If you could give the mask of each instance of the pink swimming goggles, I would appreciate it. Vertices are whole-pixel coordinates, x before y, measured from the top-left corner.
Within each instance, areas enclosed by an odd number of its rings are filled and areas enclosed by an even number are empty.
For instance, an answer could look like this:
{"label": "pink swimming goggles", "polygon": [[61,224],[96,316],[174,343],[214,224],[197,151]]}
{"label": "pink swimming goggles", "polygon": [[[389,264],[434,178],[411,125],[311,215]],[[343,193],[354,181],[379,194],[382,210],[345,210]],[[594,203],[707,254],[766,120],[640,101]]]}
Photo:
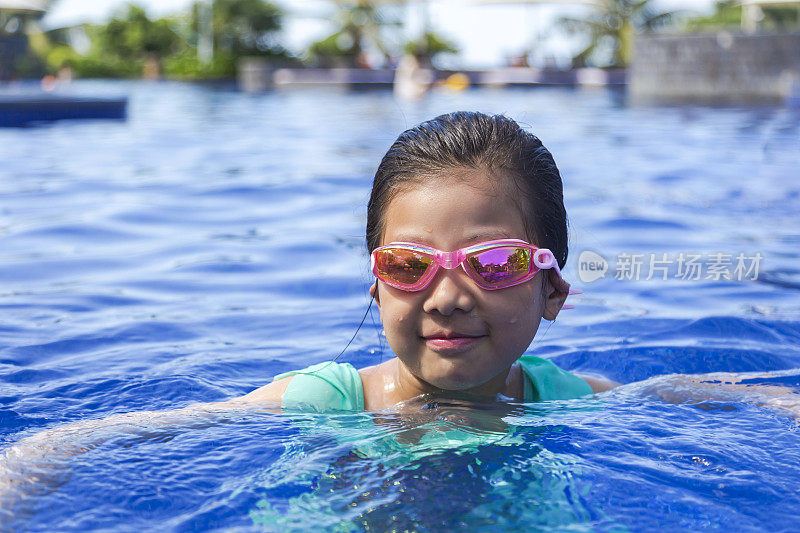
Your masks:
{"label": "pink swimming goggles", "polygon": [[[502,289],[523,283],[533,278],[539,270],[553,268],[561,278],[561,273],[555,258],[550,250],[538,248],[524,241],[516,239],[503,239],[484,242],[457,250],[447,252],[416,243],[400,242],[391,243],[377,248],[371,253],[371,268],[374,275],[388,285],[406,291],[419,291],[425,289],[433,279],[440,266],[450,270],[461,266],[467,274],[472,279],[482,288],[488,290]],[[569,294],[578,294],[583,291],[571,290]],[[562,308],[573,308],[565,304]]]}

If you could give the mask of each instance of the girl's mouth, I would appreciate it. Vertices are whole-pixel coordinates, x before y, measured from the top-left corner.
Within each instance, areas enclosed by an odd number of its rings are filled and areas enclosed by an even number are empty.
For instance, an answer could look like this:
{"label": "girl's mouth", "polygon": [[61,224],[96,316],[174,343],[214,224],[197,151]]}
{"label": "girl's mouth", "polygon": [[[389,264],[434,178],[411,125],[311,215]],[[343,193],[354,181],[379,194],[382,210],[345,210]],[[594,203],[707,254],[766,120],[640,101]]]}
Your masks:
{"label": "girl's mouth", "polygon": [[428,337],[425,338],[426,345],[432,350],[444,354],[455,354],[462,353],[470,349],[482,339],[486,336],[450,336],[446,337],[442,336]]}

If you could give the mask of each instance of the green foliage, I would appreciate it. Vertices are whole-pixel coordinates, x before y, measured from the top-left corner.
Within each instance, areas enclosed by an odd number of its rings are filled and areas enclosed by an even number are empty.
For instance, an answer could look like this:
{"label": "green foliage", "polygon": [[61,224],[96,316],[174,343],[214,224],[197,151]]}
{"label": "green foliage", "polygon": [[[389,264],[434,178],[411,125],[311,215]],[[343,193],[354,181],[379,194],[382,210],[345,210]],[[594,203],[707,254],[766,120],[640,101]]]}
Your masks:
{"label": "green foliage", "polygon": [[45,55],[45,59],[49,72],[55,72],[64,67],[74,67],[74,65],[81,57],[72,47],[62,44],[55,44],[48,49]]}
{"label": "green foliage", "polygon": [[436,55],[457,53],[460,51],[454,43],[446,40],[433,32],[427,32],[418,39],[407,42],[404,48],[405,53],[413,55],[422,62],[430,62]]}
{"label": "green foliage", "polygon": [[84,56],[77,55],[69,61],[68,65],[72,68],[77,77],[88,78],[134,78],[141,77],[143,70],[143,61],[137,61],[123,60],[118,58],[107,56],[90,55]]}
{"label": "green foliage", "polygon": [[[87,78],[129,78],[142,76],[146,60],[162,60],[185,49],[186,45],[172,28],[173,22],[168,19],[150,20],[144,9],[134,4],[129,4],[124,7],[105,25],[95,25],[86,27],[92,46],[88,54],[80,55],[67,45],[56,42],[51,44],[46,56],[51,72],[67,65],[72,68],[76,76]],[[51,37],[51,42],[60,40],[59,33],[54,33]]]}
{"label": "green foliage", "polygon": [[[67,44],[66,31],[58,29],[31,37],[31,47],[45,63],[49,74],[55,74],[63,67],[70,67],[76,76],[88,78],[126,78],[137,77],[142,74],[143,64],[141,60],[122,59],[95,49],[89,55],[81,55]],[[90,35],[96,35],[102,27],[86,27]]]}
{"label": "green foliage", "polygon": [[800,26],[800,6],[795,7],[785,6],[766,6],[762,7],[764,18],[760,23],[763,28],[767,29],[780,31],[787,30],[797,30]]}
{"label": "green foliage", "polygon": [[356,59],[361,52],[360,44],[355,41],[349,33],[344,30],[340,30],[335,33],[319,41],[312,43],[308,49],[308,54],[313,63],[320,67],[343,66],[352,66],[356,64]]}
{"label": "green foliage", "polygon": [[47,73],[46,63],[37,56],[33,54],[24,54],[14,60],[13,71],[16,77],[23,78],[40,78]]}
{"label": "green foliage", "polygon": [[[560,24],[571,33],[589,36],[590,41],[586,48],[573,57],[573,67],[582,67],[592,64],[603,66],[622,67],[628,65],[632,56],[633,39],[637,32],[648,32],[671,23],[677,12],[660,12],[653,9],[651,0],[606,0],[602,7],[596,7],[589,16],[579,19],[567,17],[560,18]],[[600,57],[604,47],[609,53],[607,58]]]}
{"label": "green foliage", "polygon": [[182,43],[177,34],[171,29],[169,21],[164,19],[150,20],[143,8],[130,3],[121,14],[111,19],[108,24],[98,27],[96,38],[96,46],[102,54],[107,54],[126,61],[136,61],[151,57],[162,58],[177,52]]}
{"label": "green foliage", "polygon": [[174,55],[166,59],[163,64],[164,73],[168,78],[183,80],[210,80],[235,78],[237,58],[229,53],[221,52],[215,53],[211,62],[207,63],[202,62],[198,59],[196,51],[190,49],[182,53]]}
{"label": "green foliage", "polygon": [[[212,14],[214,49],[236,56],[269,55],[279,55],[285,51],[275,41],[275,36],[282,24],[283,12],[278,6],[261,0],[214,0]],[[195,2],[191,7],[189,41],[196,44],[199,35],[202,11],[208,5],[204,2]]]}
{"label": "green foliage", "polygon": [[187,13],[181,16],[151,20],[144,9],[134,4],[129,4],[123,8],[105,25],[84,26],[92,45],[87,55],[80,55],[68,45],[67,29],[53,30],[44,34],[36,51],[49,72],[54,73],[64,66],[70,66],[77,77],[106,78],[142,77],[146,64],[159,65],[167,77],[186,80],[222,79],[235,77],[239,57],[254,55],[270,57],[278,64],[298,63],[274,38],[281,25],[282,12],[278,7],[263,0],[213,0],[213,13],[214,55],[210,64],[198,61],[197,50],[200,2],[196,2]]}
{"label": "green foliage", "polygon": [[357,66],[357,59],[365,50],[367,46],[372,45],[385,55],[390,53],[384,34],[384,29],[390,26],[400,26],[398,21],[389,19],[371,3],[367,1],[360,0],[353,5],[340,5],[334,17],[334,22],[338,28],[333,34],[317,42],[311,44],[307,52],[310,62],[315,65],[324,67],[333,66]]}
{"label": "green foliage", "polygon": [[[714,13],[707,16],[694,17],[686,21],[685,30],[696,32],[728,30],[729,31],[740,31],[742,20],[742,7],[732,0],[716,1]],[[789,6],[765,6],[761,7],[763,18],[759,23],[762,29],[769,30],[788,30],[798,28],[798,8]]]}
{"label": "green foliage", "polygon": [[688,31],[700,31],[724,29],[740,28],[741,24],[742,12],[741,6],[734,5],[733,1],[716,2],[715,11],[712,15],[695,17],[686,21],[685,26]]}

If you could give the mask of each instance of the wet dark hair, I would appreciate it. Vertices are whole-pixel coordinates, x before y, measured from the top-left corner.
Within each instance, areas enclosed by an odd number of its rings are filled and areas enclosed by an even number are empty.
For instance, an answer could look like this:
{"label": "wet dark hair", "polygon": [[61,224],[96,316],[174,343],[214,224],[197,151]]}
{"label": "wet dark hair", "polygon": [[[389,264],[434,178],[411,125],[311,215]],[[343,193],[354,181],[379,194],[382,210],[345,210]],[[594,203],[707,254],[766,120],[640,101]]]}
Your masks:
{"label": "wet dark hair", "polygon": [[516,121],[502,115],[488,115],[478,112],[459,111],[439,116],[407,130],[400,135],[385,154],[376,172],[367,211],[366,244],[370,253],[379,246],[384,229],[384,215],[389,204],[398,193],[448,170],[458,168],[483,169],[504,182],[505,189],[519,209],[527,230],[529,242],[552,251],[561,269],[565,266],[568,252],[567,217],[563,202],[563,192],[561,176],[552,156],[536,136],[520,127]]}

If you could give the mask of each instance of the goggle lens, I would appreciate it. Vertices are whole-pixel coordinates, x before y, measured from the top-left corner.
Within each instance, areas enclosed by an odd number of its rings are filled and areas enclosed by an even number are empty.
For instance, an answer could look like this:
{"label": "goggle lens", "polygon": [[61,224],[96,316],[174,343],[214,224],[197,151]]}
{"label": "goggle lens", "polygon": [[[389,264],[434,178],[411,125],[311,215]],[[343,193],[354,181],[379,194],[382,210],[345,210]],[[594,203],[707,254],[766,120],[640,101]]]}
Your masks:
{"label": "goggle lens", "polygon": [[396,248],[383,250],[376,252],[375,262],[378,276],[395,281],[393,282],[410,287],[415,285],[424,276],[434,259],[411,250]]}
{"label": "goggle lens", "polygon": [[527,248],[511,246],[503,246],[469,256],[466,262],[471,270],[483,281],[484,287],[495,288],[506,286],[523,278],[529,274],[531,263],[531,251]]}

